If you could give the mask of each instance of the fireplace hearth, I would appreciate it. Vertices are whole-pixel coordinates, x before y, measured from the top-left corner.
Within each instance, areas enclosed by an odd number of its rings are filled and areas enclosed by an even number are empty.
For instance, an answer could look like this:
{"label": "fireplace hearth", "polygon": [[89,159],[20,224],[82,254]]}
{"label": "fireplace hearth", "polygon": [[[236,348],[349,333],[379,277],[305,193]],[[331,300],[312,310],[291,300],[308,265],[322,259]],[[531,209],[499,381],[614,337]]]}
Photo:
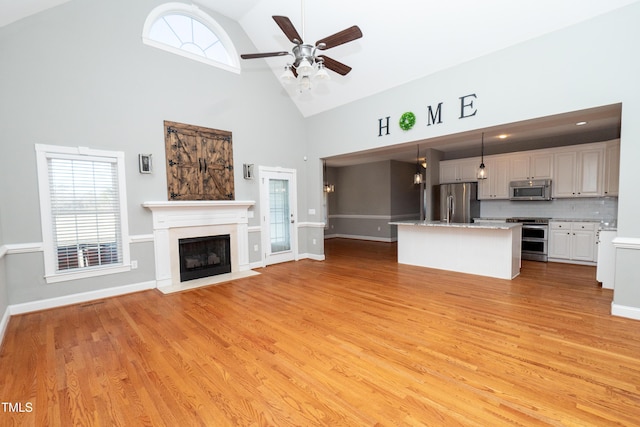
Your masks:
{"label": "fireplace hearth", "polygon": [[231,260],[230,235],[224,235],[208,236],[179,239],[180,277],[181,282],[212,276],[228,273],[232,272]]}

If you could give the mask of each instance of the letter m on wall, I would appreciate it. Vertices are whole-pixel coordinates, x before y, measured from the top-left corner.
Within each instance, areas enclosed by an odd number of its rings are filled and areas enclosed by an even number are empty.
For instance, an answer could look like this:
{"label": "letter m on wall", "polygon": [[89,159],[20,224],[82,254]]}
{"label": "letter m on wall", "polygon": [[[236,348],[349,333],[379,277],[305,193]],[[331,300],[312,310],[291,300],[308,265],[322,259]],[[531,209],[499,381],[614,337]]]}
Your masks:
{"label": "letter m on wall", "polygon": [[427,126],[431,126],[433,124],[440,124],[442,123],[441,114],[442,106],[442,102],[440,102],[434,111],[431,105],[428,106],[428,119]]}

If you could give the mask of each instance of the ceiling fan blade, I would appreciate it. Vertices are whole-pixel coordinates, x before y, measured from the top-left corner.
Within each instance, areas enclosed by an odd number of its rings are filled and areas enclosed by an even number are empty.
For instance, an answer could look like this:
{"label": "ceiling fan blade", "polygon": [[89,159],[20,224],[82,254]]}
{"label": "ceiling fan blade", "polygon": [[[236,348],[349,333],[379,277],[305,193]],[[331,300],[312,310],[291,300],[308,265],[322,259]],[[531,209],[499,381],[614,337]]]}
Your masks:
{"label": "ceiling fan blade", "polygon": [[[362,37],[362,33],[358,26],[353,26],[337,33],[320,40],[316,42],[316,46],[320,49],[327,49],[344,44]],[[320,46],[323,44],[325,46]]]}
{"label": "ceiling fan blade", "polygon": [[349,73],[352,69],[352,68],[338,61],[324,55],[319,55],[318,58],[322,58],[324,66],[329,69],[341,75],[345,75]]}
{"label": "ceiling fan blade", "polygon": [[289,40],[293,43],[297,45],[303,43],[302,38],[298,33],[296,29],[288,17],[282,16],[272,16],[272,17],[283,32]]}
{"label": "ceiling fan blade", "polygon": [[264,58],[269,57],[282,56],[289,55],[289,52],[283,51],[278,52],[259,53],[249,54],[242,54],[240,55],[242,59],[249,59]]}

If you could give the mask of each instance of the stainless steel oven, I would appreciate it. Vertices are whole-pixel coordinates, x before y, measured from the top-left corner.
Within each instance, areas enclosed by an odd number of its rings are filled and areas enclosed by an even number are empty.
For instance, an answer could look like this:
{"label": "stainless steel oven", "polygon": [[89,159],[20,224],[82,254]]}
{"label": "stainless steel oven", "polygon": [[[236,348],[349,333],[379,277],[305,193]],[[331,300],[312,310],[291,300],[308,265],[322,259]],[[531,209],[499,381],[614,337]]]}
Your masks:
{"label": "stainless steel oven", "polygon": [[513,222],[522,223],[522,237],[521,256],[523,259],[547,262],[548,256],[548,248],[549,218],[508,218],[506,222]]}

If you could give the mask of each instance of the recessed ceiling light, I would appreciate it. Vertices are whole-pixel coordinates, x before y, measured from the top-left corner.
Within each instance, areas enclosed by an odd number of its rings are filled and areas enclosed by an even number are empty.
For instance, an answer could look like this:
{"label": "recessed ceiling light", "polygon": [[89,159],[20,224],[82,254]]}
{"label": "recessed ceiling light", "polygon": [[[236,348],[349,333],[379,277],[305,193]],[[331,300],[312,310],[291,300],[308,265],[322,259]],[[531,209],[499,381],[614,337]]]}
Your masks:
{"label": "recessed ceiling light", "polygon": [[588,123],[585,121],[579,121],[581,122],[577,122],[576,125],[579,126],[585,125]]}
{"label": "recessed ceiling light", "polygon": [[505,134],[500,134],[502,135],[498,135],[498,138],[503,139],[505,139],[509,136]]}

